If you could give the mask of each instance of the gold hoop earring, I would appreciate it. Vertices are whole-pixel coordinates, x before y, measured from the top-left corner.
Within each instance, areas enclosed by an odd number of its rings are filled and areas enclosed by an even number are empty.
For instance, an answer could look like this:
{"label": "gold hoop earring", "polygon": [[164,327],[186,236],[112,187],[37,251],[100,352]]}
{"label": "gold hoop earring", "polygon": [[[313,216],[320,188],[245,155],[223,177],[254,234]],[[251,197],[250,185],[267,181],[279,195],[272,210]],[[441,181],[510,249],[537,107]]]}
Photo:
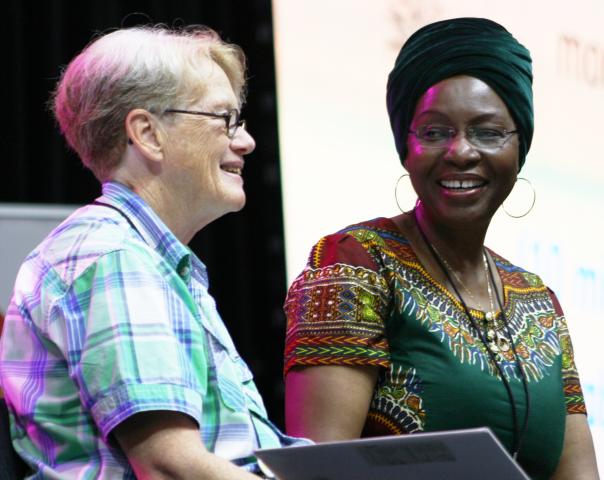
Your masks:
{"label": "gold hoop earring", "polygon": [[[411,185],[413,193],[415,197],[413,201],[413,205],[410,209],[406,210],[402,208],[400,202],[399,204],[398,191],[401,180],[405,178],[410,178],[409,174],[405,173],[400,176],[397,181],[395,185],[394,195],[397,206],[399,209],[403,214],[408,213],[414,209],[418,201],[414,190],[413,189],[412,185]],[[408,200],[410,199],[405,199]]]}
{"label": "gold hoop earring", "polygon": [[[536,201],[536,192],[531,182],[527,179],[523,177],[517,177],[517,181],[520,180],[524,181],[530,189],[532,196],[530,203],[530,207],[524,213],[518,214],[510,211],[510,205],[506,209],[505,202],[509,199],[511,195],[503,202],[501,206],[503,210],[509,217],[514,218],[521,218],[529,214],[532,210]],[[516,189],[516,185],[519,183],[516,183],[512,192]]]}

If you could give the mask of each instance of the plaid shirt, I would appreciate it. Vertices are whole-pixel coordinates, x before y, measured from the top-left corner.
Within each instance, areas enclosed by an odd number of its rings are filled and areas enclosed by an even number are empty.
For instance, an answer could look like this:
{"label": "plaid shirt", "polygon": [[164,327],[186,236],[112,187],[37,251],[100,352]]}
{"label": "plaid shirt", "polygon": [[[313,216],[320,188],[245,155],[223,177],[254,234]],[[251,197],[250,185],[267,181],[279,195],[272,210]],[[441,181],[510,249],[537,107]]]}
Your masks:
{"label": "plaid shirt", "polygon": [[28,256],[18,274],[1,341],[0,374],[11,416],[12,437],[16,450],[34,468],[36,478],[134,478],[131,467],[110,433],[120,423],[137,412],[169,409],[190,415],[198,422],[206,449],[254,472],[258,467],[252,450],[290,444],[295,440],[284,436],[270,423],[249,369],[239,356],[209,294],[205,265],[172,234],[145,202],[124,186],[111,181],[103,186],[103,196],[97,200],[110,206],[93,204],[81,208],[60,225]]}

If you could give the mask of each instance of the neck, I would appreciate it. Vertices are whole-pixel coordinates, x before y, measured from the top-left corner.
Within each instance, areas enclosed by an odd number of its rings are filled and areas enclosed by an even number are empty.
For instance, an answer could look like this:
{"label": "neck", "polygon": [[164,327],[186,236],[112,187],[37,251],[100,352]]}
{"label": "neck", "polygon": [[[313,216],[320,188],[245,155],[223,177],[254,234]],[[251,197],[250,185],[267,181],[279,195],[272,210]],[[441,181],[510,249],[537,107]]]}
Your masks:
{"label": "neck", "polygon": [[112,179],[125,185],[142,198],[159,217],[180,242],[187,245],[196,233],[219,216],[212,216],[212,212],[201,212],[192,205],[183,189],[170,186],[179,184],[178,179],[174,179],[174,174],[165,164],[151,161],[135,149],[127,149],[117,168],[113,172]]}
{"label": "neck", "polygon": [[199,224],[186,217],[186,213],[191,210],[186,205],[182,205],[178,197],[174,195],[156,178],[139,179],[134,180],[124,176],[115,176],[114,180],[123,184],[140,196],[159,217],[170,231],[174,234],[179,241],[186,245],[190,242],[192,238],[201,228],[195,228]]}
{"label": "neck", "polygon": [[420,202],[414,211],[416,227],[425,235],[427,241],[435,247],[442,256],[450,262],[457,271],[472,270],[482,265],[483,260],[484,242],[488,226],[472,225],[460,227],[448,225],[433,221],[429,212]]}

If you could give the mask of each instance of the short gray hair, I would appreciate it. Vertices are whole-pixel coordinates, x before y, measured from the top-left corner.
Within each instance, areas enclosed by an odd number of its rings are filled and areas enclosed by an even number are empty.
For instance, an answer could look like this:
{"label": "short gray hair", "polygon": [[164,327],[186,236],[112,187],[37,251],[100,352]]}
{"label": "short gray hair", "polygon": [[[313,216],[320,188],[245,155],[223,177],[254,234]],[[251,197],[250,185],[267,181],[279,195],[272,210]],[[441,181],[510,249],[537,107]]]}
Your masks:
{"label": "short gray hair", "polygon": [[159,112],[199,98],[205,93],[191,87],[199,81],[193,75],[205,62],[214,61],[226,74],[241,105],[245,96],[245,55],[238,46],[222,41],[216,32],[206,26],[190,26],[176,30],[160,25],[118,29],[96,39],[71,61],[62,74],[51,100],[55,117],[68,144],[101,182],[107,180],[118,165],[127,140],[124,125],[127,114],[135,108],[143,108],[153,112]]}

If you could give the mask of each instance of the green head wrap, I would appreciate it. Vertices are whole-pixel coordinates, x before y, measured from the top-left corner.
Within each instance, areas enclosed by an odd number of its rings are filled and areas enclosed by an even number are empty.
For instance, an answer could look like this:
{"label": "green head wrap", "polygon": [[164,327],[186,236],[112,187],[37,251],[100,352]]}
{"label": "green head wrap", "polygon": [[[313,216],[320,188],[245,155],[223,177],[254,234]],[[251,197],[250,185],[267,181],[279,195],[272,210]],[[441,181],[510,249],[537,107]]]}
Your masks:
{"label": "green head wrap", "polygon": [[468,75],[484,81],[496,92],[506,105],[519,132],[519,170],[523,165],[532,140],[533,129],[532,70],[530,53],[502,26],[488,19],[476,18],[458,18],[432,23],[415,32],[404,44],[396,60],[395,65],[389,76],[387,86],[387,107],[399,157],[403,163],[407,154],[407,141],[408,131],[418,100],[433,85],[445,79],[458,75]]}

